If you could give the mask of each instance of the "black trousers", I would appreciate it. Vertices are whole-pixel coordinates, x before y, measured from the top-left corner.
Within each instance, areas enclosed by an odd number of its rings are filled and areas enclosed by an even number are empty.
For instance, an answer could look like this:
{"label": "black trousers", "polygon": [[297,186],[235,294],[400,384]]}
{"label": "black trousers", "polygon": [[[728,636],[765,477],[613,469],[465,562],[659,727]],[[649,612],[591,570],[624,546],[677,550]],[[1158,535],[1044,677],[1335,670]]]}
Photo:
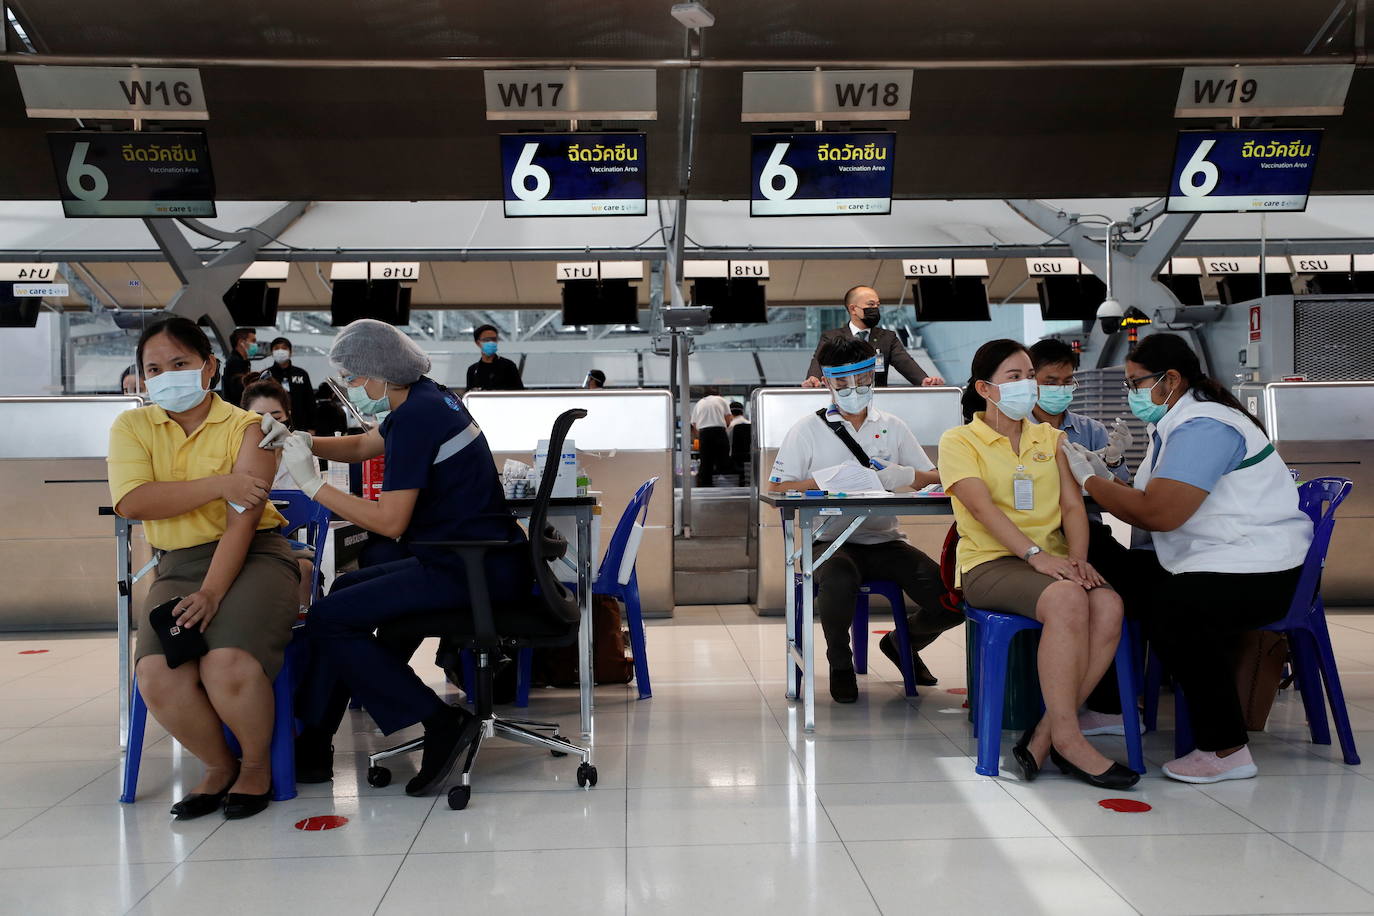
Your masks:
{"label": "black trousers", "polygon": [[699,447],[699,466],[696,478],[696,487],[710,487],[714,485],[713,478],[715,473],[730,474],[736,473],[736,468],[730,456],[730,442],[726,429],[722,427],[698,429]]}
{"label": "black trousers", "polygon": [[[827,660],[832,669],[853,669],[850,633],[861,582],[872,580],[895,581],[915,607],[909,605],[907,618],[913,651],[918,651],[931,643],[944,631],[963,623],[963,615],[947,611],[939,601],[945,592],[938,564],[920,551],[900,539],[873,545],[845,543],[816,572],[816,607],[827,643]],[[819,542],[813,552],[818,556],[829,546]]]}

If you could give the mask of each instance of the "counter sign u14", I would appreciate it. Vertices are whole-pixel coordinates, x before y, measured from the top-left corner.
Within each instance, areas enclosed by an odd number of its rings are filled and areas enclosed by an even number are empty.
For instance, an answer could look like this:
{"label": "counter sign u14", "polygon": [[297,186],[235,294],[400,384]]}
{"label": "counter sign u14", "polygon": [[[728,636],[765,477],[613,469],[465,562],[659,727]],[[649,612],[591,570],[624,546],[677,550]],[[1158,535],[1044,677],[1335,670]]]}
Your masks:
{"label": "counter sign u14", "polygon": [[645,136],[641,133],[580,134],[522,134],[500,136],[504,192],[504,214],[509,217],[592,216],[623,216],[644,215],[647,211],[647,160]]}
{"label": "counter sign u14", "polygon": [[1300,211],[1305,210],[1318,155],[1323,131],[1312,129],[1292,130],[1226,131],[1181,131],[1178,136],[1167,199],[1168,212],[1245,212]]}
{"label": "counter sign u14", "polygon": [[895,134],[888,132],[860,133],[757,134],[752,137],[750,216],[845,215],[880,215],[890,213],[895,157]]}

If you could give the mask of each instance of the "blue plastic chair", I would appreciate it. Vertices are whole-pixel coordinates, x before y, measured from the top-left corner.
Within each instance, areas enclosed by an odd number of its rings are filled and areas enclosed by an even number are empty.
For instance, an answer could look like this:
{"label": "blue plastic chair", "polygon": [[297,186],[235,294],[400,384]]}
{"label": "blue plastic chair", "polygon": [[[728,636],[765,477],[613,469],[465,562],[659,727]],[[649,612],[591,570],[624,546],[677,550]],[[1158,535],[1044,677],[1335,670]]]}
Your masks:
{"label": "blue plastic chair", "polygon": [[268,497],[286,519],[287,523],[281,531],[288,535],[302,529],[306,531],[306,543],[314,548],[315,554],[313,569],[311,594],[317,599],[323,597],[322,564],[328,530],[332,515],[326,507],[308,497],[300,490],[272,490]]}
{"label": "blue plastic chair", "polygon": [[[1356,748],[1320,594],[1320,581],[1335,523],[1335,511],[1354,488],[1350,479],[1323,476],[1299,485],[1300,507],[1313,519],[1314,531],[1289,611],[1283,619],[1260,629],[1284,634],[1288,640],[1294,675],[1303,701],[1312,744],[1331,745],[1331,735],[1322,690],[1324,685],[1345,763],[1358,766],[1360,760]],[[1183,756],[1195,747],[1182,691],[1175,688],[1175,749],[1177,756]]]}
{"label": "blue plastic chair", "polygon": [[[1023,616],[986,611],[964,604],[965,614],[977,624],[977,643],[974,649],[974,677],[977,682],[974,716],[974,732],[978,742],[976,772],[988,776],[998,776],[1008,655],[1013,637],[1021,631],[1043,629],[1040,622]],[[1145,770],[1136,704],[1137,694],[1133,642],[1129,625],[1124,623],[1115,659],[1123,711],[1123,720],[1129,767],[1142,775]]]}
{"label": "blue plastic chair", "polygon": [[[914,668],[911,657],[911,644],[903,592],[896,582],[888,580],[874,580],[861,583],[857,597],[851,632],[855,673],[867,674],[869,611],[869,600],[871,595],[876,594],[886,599],[891,607],[893,618],[893,633],[898,649],[899,669],[903,678],[905,695],[911,697],[918,695],[914,679]],[[802,576],[794,572],[794,587],[796,594],[794,603],[798,632],[801,626],[802,594]]]}

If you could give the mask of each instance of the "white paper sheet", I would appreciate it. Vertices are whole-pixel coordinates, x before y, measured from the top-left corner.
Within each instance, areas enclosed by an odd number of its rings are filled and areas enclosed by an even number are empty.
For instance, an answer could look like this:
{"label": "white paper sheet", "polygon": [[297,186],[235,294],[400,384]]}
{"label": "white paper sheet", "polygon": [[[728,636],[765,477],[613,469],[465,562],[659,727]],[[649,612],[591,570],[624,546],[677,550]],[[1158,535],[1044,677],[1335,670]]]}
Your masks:
{"label": "white paper sheet", "polygon": [[852,462],[816,470],[812,475],[820,488],[832,492],[842,492],[852,495],[857,495],[875,492],[887,493],[876,472]]}

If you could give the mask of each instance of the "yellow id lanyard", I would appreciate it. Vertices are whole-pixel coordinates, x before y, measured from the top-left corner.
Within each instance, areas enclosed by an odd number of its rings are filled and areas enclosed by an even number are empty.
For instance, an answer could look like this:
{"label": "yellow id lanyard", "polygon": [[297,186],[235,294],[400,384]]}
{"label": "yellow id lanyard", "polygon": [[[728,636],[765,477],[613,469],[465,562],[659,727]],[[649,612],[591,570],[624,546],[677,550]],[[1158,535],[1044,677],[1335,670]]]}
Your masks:
{"label": "yellow id lanyard", "polygon": [[1012,476],[1013,484],[1014,508],[1018,511],[1034,511],[1034,495],[1033,478],[1026,470],[1024,465],[1019,465]]}

